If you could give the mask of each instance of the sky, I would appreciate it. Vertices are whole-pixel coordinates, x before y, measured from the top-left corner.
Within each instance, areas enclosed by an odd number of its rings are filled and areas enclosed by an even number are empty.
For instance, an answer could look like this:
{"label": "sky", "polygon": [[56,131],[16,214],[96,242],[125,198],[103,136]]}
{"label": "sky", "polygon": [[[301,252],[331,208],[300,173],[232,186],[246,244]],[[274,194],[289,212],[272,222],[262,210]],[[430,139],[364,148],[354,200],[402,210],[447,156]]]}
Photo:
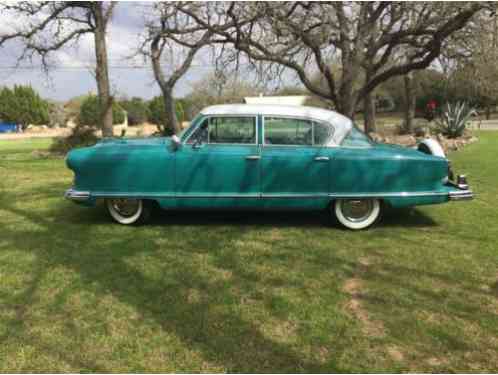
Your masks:
{"label": "sky", "polygon": [[[96,83],[91,71],[92,62],[95,62],[93,36],[89,34],[82,38],[78,44],[77,48],[69,47],[55,53],[53,57],[56,66],[50,70],[48,75],[41,70],[39,61],[33,61],[32,65],[24,63],[22,68],[12,69],[21,50],[19,44],[15,42],[6,43],[0,50],[0,86],[12,86],[16,84],[30,85],[38,91],[43,97],[61,101],[65,101],[73,97],[96,91]],[[141,59],[130,60],[130,56],[137,47],[140,34],[144,28],[144,11],[143,4],[131,2],[127,3],[119,3],[116,7],[112,22],[109,27],[107,41],[110,70],[111,88],[115,95],[137,96],[149,99],[161,93],[155,81],[149,62],[145,62]],[[199,57],[184,77],[180,80],[175,88],[175,95],[180,97],[190,92],[194,83],[200,80],[214,70],[206,59],[206,54],[200,53]],[[3,14],[1,18],[0,32],[9,30],[24,21],[10,15]],[[132,65],[140,65],[142,68],[131,68]]]}

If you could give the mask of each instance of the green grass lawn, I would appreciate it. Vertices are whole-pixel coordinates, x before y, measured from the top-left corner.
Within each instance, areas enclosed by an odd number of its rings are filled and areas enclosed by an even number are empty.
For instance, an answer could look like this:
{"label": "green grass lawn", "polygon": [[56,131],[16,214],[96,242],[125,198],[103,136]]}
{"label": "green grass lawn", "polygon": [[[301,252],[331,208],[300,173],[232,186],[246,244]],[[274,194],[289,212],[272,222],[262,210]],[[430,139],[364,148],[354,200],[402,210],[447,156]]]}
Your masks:
{"label": "green grass lawn", "polygon": [[390,372],[407,371],[430,372],[498,372],[498,132],[485,132],[479,142],[449,156],[457,173],[466,173],[477,196],[474,201],[388,212],[381,224],[368,231],[351,232],[330,224],[324,213],[164,213],[144,227],[126,227],[111,223],[102,206],[95,209],[80,207],[62,199],[62,192],[71,185],[72,175],[61,158],[48,158],[36,150],[46,150],[49,140],[0,141],[0,372],[201,372]]}

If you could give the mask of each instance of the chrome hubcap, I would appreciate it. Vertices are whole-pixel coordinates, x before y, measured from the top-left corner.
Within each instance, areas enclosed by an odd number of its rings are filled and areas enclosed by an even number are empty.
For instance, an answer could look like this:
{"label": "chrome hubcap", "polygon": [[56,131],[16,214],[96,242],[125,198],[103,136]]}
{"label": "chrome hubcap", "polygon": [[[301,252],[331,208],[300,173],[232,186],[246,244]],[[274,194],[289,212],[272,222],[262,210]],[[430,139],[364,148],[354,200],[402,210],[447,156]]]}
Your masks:
{"label": "chrome hubcap", "polygon": [[112,199],[111,202],[112,206],[116,212],[120,215],[124,217],[130,217],[136,214],[139,208],[139,201],[135,199]]}
{"label": "chrome hubcap", "polygon": [[359,222],[363,221],[369,217],[372,212],[373,208],[373,204],[371,200],[344,200],[342,204],[342,210],[344,217],[348,220],[352,222]]}

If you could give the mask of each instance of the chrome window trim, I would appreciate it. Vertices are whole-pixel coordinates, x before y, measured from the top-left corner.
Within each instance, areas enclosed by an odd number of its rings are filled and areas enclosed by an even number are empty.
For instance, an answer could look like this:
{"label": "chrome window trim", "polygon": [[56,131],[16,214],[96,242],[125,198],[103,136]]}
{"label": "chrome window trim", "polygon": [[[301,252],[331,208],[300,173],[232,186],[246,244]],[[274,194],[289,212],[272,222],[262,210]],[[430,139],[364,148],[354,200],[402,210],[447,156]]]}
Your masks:
{"label": "chrome window trim", "polygon": [[[311,117],[294,116],[274,115],[261,115],[262,123],[261,130],[262,128],[262,141],[261,146],[264,147],[310,147],[315,148],[334,147],[338,147],[333,141],[333,137],[335,133],[335,128],[333,124],[321,120],[317,120]],[[309,121],[312,123],[312,142],[314,142],[314,129],[313,122],[319,123],[329,127],[332,131],[329,136],[326,143],[322,145],[307,145],[289,144],[283,145],[273,144],[269,144],[265,143],[265,121],[266,117],[282,118],[287,119],[293,119]]]}
{"label": "chrome window trim", "polygon": [[[209,143],[209,139],[205,145],[220,145],[243,146],[258,146],[258,122],[257,115],[238,115],[236,114],[232,115],[228,114],[226,115],[203,115],[200,121],[190,133],[182,144],[185,146],[189,146],[188,142],[190,139],[196,132],[202,123],[206,120],[213,118],[218,118],[222,117],[227,118],[254,118],[255,134],[255,143]],[[209,131],[208,134],[209,137]]]}

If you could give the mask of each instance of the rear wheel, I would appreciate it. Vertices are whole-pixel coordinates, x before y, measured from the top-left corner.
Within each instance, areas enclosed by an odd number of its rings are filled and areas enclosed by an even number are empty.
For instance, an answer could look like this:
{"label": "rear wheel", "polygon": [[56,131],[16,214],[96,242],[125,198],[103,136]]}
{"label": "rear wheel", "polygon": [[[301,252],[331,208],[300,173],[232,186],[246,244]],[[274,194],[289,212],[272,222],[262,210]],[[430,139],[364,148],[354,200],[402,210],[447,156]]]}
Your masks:
{"label": "rear wheel", "polygon": [[149,219],[151,209],[148,202],[140,199],[116,198],[106,199],[106,205],[109,213],[115,221],[121,224],[127,225],[143,223]]}
{"label": "rear wheel", "polygon": [[354,230],[359,230],[367,228],[376,222],[380,215],[381,207],[379,199],[340,199],[335,201],[334,205],[334,209],[336,217],[341,224],[347,228]]}

